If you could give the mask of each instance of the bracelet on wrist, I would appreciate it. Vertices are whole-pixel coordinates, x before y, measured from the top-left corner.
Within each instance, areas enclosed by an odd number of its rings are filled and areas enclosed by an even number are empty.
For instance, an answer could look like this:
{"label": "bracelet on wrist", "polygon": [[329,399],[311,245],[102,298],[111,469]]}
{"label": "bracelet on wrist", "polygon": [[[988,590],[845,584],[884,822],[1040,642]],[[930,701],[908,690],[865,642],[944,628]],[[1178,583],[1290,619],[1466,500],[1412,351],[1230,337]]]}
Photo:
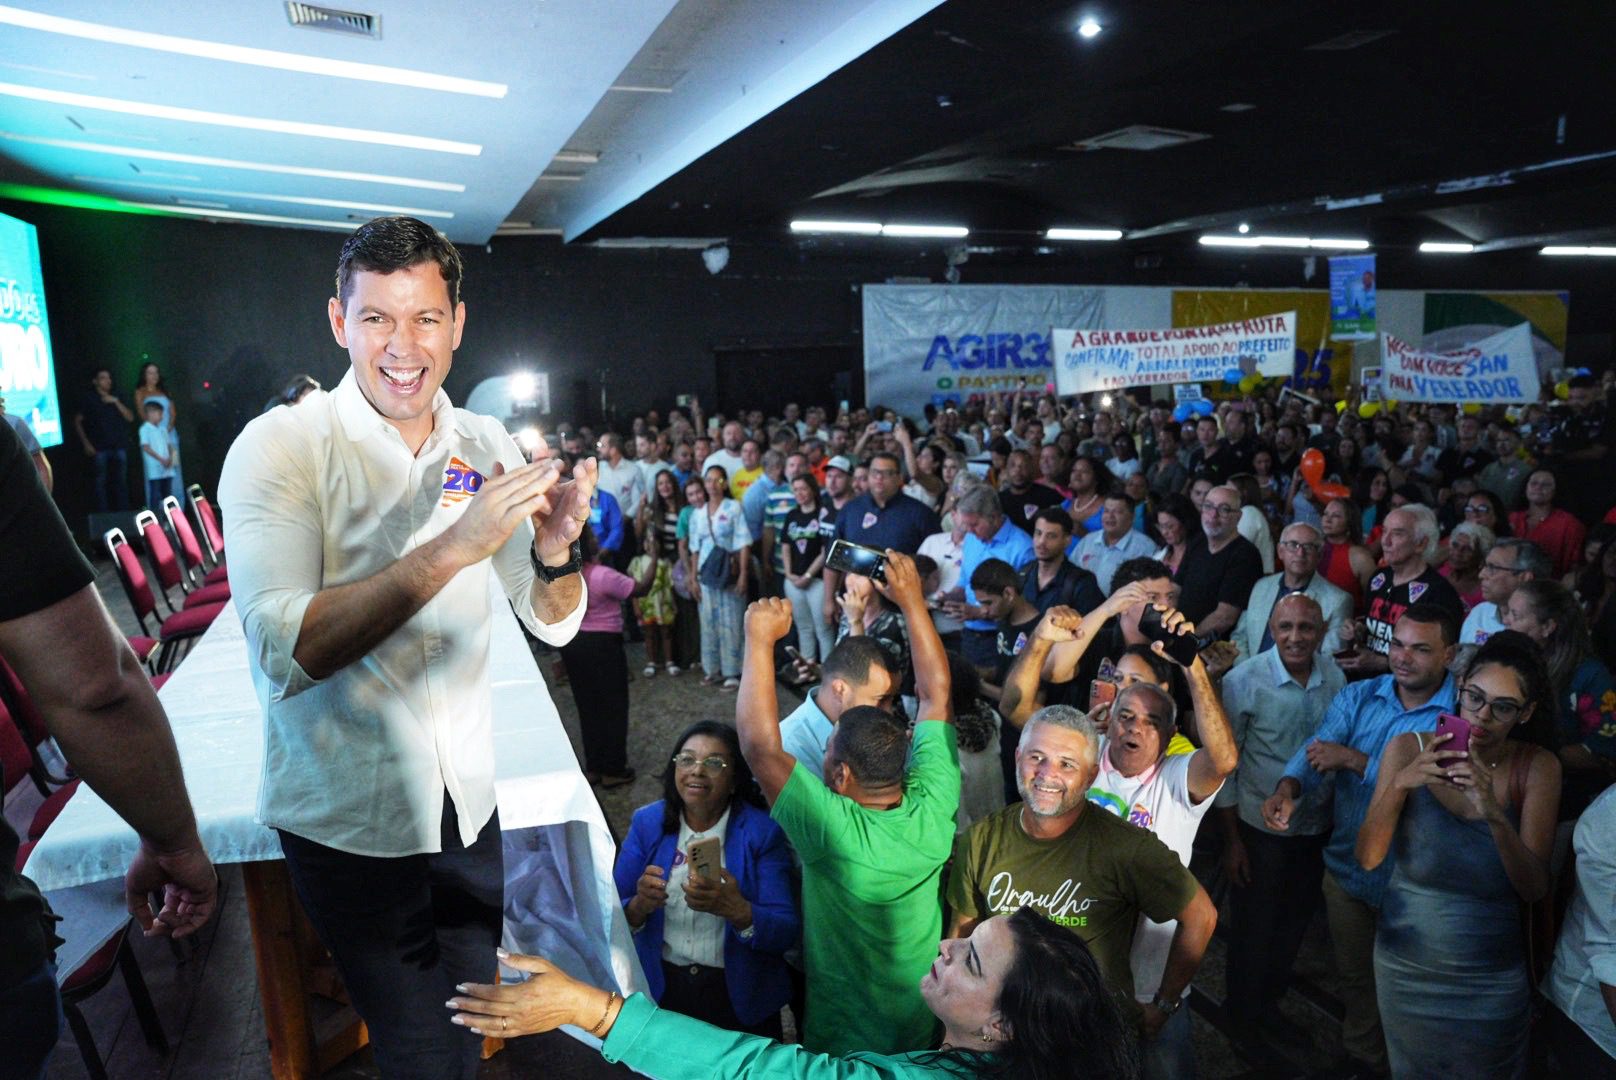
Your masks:
{"label": "bracelet on wrist", "polygon": [[611,990],[601,1017],[590,1029],[590,1033],[598,1038],[602,1038],[612,1011],[613,1005],[621,998],[616,990]]}

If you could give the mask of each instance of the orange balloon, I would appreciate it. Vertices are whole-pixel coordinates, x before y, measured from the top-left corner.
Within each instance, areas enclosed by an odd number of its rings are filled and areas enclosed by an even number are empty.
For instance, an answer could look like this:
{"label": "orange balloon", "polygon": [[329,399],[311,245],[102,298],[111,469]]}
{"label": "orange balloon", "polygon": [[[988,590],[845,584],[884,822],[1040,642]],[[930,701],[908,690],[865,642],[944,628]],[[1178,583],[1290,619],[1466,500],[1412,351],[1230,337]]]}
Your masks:
{"label": "orange balloon", "polygon": [[1302,456],[1300,464],[1300,470],[1303,477],[1311,487],[1316,489],[1323,478],[1326,463],[1324,453],[1316,448],[1309,448]]}
{"label": "orange balloon", "polygon": [[1350,488],[1345,485],[1337,483],[1322,483],[1312,486],[1314,493],[1324,500],[1345,499],[1351,498],[1352,494]]}

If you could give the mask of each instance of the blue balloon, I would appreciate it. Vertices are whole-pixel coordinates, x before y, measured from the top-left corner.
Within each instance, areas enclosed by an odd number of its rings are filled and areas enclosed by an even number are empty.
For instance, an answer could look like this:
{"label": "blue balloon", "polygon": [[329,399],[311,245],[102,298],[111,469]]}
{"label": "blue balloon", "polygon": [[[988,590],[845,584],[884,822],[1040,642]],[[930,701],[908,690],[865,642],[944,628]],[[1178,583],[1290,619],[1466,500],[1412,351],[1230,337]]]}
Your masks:
{"label": "blue balloon", "polygon": [[1223,377],[1226,384],[1232,386],[1240,384],[1243,374],[1238,368],[1226,370]]}
{"label": "blue balloon", "polygon": [[1215,410],[1214,404],[1211,400],[1202,399],[1192,403],[1193,412],[1198,416],[1211,416]]}
{"label": "blue balloon", "polygon": [[1192,414],[1191,406],[1189,402],[1180,402],[1175,407],[1172,415],[1175,421],[1181,423],[1189,419]]}

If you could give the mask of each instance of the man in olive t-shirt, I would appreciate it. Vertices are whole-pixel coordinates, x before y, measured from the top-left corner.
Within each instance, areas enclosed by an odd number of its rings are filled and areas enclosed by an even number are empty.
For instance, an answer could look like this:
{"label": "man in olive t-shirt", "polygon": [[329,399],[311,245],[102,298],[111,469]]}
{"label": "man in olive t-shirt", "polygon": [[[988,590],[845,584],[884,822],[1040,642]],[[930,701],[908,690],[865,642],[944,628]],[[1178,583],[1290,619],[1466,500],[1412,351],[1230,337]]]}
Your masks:
{"label": "man in olive t-shirt", "polygon": [[790,630],[792,611],[787,600],[767,599],[752,604],[746,615],[746,649],[736,716],[742,750],[779,823],[801,859],[807,1007],[801,1034],[806,1049],[838,1056],[859,1050],[887,1054],[931,1049],[936,1037],[936,1020],[919,994],[919,983],[937,956],[942,926],[938,900],[940,871],[950,855],[960,788],[957,742],[948,711],[950,669],[927,610],[918,575],[909,557],[888,550],[885,580],[874,586],[900,607],[908,625],[919,707],[912,743],[905,735],[903,720],[873,707],[857,706],[841,713],[825,753],[823,783],[781,747],[774,680],[773,645]]}
{"label": "man in olive t-shirt", "polygon": [[1152,1038],[1179,1004],[1201,956],[1181,955],[1177,934],[1159,987],[1138,987],[1138,993],[1153,995],[1148,1003],[1137,1007],[1129,954],[1140,913],[1157,922],[1197,920],[1216,913],[1205,893],[1175,854],[1153,834],[1088,805],[1086,796],[1098,771],[1099,737],[1092,724],[1076,709],[1055,704],[1039,710],[1026,724],[1016,755],[1018,789],[1023,799],[975,825],[958,839],[946,895],[953,917],[948,937],[967,936],[979,921],[1030,906],[1085,940],[1125,1014],[1138,1018],[1144,1037]]}

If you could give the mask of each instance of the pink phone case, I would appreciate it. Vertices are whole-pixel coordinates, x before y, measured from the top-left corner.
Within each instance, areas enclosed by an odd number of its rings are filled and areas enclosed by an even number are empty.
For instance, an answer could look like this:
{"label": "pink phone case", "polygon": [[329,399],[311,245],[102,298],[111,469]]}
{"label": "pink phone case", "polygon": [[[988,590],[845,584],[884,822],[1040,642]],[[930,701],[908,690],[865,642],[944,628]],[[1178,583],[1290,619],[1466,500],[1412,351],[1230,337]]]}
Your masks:
{"label": "pink phone case", "polygon": [[1440,715],[1436,733],[1439,736],[1446,733],[1452,734],[1452,739],[1439,745],[1438,749],[1444,751],[1459,751],[1467,754],[1471,731],[1471,724],[1460,716],[1445,713]]}

